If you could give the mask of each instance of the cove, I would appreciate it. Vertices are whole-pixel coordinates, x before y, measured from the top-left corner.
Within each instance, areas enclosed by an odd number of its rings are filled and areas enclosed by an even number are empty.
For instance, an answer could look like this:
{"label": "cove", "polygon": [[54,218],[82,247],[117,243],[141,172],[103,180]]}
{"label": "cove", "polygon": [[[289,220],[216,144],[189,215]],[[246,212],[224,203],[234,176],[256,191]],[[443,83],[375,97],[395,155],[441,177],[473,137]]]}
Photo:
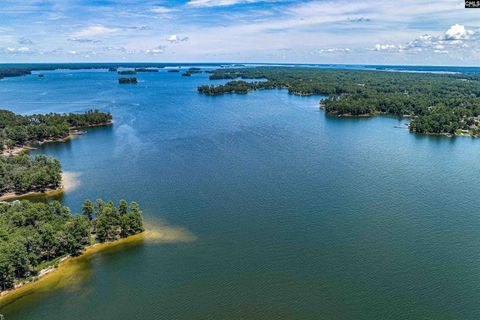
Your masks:
{"label": "cove", "polygon": [[59,159],[66,171],[78,173],[77,187],[58,198],[76,211],[85,198],[119,199],[130,195],[141,204],[147,219],[176,226],[188,236],[189,241],[154,241],[93,257],[84,268],[86,276],[77,282],[28,296],[0,308],[6,319],[159,319],[474,319],[480,317],[479,299],[480,205],[479,141],[474,139],[417,136],[395,127],[404,123],[393,118],[343,119],[327,117],[319,109],[319,97],[300,97],[288,95],[284,90],[257,91],[247,95],[203,96],[196,92],[197,85],[222,82],[209,80],[205,74],[182,77],[177,73],[158,72],[138,75],[139,84],[119,87],[115,74],[100,71],[88,72],[63,70],[44,72],[44,78],[30,76],[0,80],[2,106],[18,113],[80,112],[93,107],[112,112],[115,122],[111,127],[87,129],[88,134],[66,143],[44,145],[31,153],[45,153]]}

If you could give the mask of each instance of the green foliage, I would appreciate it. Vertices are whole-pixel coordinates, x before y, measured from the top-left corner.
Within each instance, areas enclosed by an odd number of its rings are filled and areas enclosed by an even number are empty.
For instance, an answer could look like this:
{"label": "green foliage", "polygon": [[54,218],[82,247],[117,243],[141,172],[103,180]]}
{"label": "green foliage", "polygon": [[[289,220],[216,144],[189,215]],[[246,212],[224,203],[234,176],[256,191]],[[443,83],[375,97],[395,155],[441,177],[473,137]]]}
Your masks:
{"label": "green foliage", "polygon": [[138,82],[137,78],[119,78],[118,80],[119,84],[134,84],[138,83]]}
{"label": "green foliage", "polygon": [[27,68],[21,68],[7,67],[3,67],[5,68],[0,68],[0,79],[8,77],[12,77],[28,75],[31,74],[31,69]]}
{"label": "green foliage", "polygon": [[[126,201],[122,200],[118,210],[110,200],[107,204],[102,200],[97,200],[93,219],[90,222],[86,214],[73,215],[68,208],[55,201],[48,203],[37,203],[26,201],[0,204],[0,291],[14,287],[15,280],[28,278],[35,275],[43,265],[54,260],[67,255],[79,255],[91,242],[91,238],[96,238],[97,242],[111,241],[144,231],[142,214],[136,203],[127,204],[127,211],[123,211]],[[93,208],[92,203],[85,201],[83,208]]]}
{"label": "green foliage", "polygon": [[103,124],[111,122],[112,118],[111,113],[104,113],[97,110],[90,110],[82,114],[59,114],[53,113],[41,115],[42,114],[26,115],[28,116],[19,115],[7,110],[0,110],[0,141],[3,141],[2,148],[5,143],[10,150],[14,145],[22,146],[30,142],[41,142],[46,140],[59,139],[65,139],[69,134],[70,128],[75,128]]}
{"label": "green foliage", "polygon": [[47,189],[55,189],[59,187],[61,183],[61,166],[59,161],[50,157],[43,155],[32,156],[26,155],[20,155],[16,156],[10,156],[0,157],[0,195],[11,192],[19,194],[35,191],[44,191]]}
{"label": "green foliage", "polygon": [[137,73],[137,71],[135,70],[125,70],[121,71],[118,71],[118,74],[121,75],[132,75]]}
{"label": "green foliage", "polygon": [[228,93],[245,94],[252,90],[255,90],[261,88],[254,84],[243,81],[230,81],[224,85],[216,86],[210,85],[212,86],[204,85],[199,87],[198,90],[201,93],[209,95],[216,95]]}
{"label": "green foliage", "polygon": [[93,204],[89,199],[85,200],[82,206],[82,214],[87,217],[90,222],[93,219],[94,215],[94,209]]}
{"label": "green foliage", "polygon": [[[480,76],[473,74],[439,74],[373,71],[311,68],[273,67],[257,67],[259,68],[219,69],[210,75],[210,79],[263,79],[264,81],[247,82],[243,81],[231,81],[223,85],[213,86],[206,85],[198,87],[199,92],[208,95],[215,95],[229,93],[246,93],[253,90],[280,88],[288,89],[289,94],[306,95],[322,95],[328,97],[320,103],[329,115],[350,115],[355,116],[381,114],[389,114],[399,116],[409,115],[415,117],[411,123],[410,130],[421,133],[452,133],[459,129],[465,129],[469,126],[476,126],[480,120],[479,116],[480,112]],[[478,130],[474,128],[475,133],[479,134]]]}

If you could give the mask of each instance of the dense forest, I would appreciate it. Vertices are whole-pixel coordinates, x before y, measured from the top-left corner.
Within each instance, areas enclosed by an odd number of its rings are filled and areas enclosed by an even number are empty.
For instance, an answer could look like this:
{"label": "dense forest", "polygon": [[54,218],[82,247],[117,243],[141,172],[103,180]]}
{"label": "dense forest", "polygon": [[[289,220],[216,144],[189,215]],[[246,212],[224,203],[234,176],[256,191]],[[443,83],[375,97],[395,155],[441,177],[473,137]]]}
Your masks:
{"label": "dense forest", "polygon": [[51,113],[49,114],[19,115],[7,110],[0,110],[0,153],[6,149],[11,149],[16,146],[22,146],[29,143],[55,139],[65,139],[70,133],[70,129],[89,126],[107,124],[111,123],[112,117],[110,113],[106,113],[95,110],[91,110],[81,114],[61,114]]}
{"label": "dense forest", "polygon": [[118,81],[119,84],[137,84],[138,82],[137,78],[133,77],[127,77],[123,78],[119,78]]}
{"label": "dense forest", "polygon": [[[210,75],[210,79],[229,79],[234,80],[222,85],[204,85],[197,88],[200,93],[208,95],[216,95],[228,93],[238,93],[243,94],[253,90],[281,88],[287,89],[290,94],[303,95],[322,95],[327,97],[320,103],[328,115],[353,116],[383,114],[412,117],[409,130],[419,133],[440,134],[450,134],[463,133],[480,136],[479,124],[480,118],[480,76],[473,74],[441,74],[332,69],[289,67],[256,67],[258,68],[220,69]],[[234,79],[262,79],[262,81],[247,82]]]}
{"label": "dense forest", "polygon": [[137,71],[135,70],[125,70],[121,71],[118,71],[118,74],[121,75],[133,75],[137,73]]}
{"label": "dense forest", "polygon": [[31,70],[27,68],[0,68],[0,79],[10,77],[24,76],[25,75],[31,74]]}
{"label": "dense forest", "polygon": [[81,214],[72,214],[69,208],[62,205],[56,201],[47,203],[24,201],[0,204],[0,291],[13,288],[17,281],[26,280],[36,275],[41,269],[54,264],[62,257],[70,255],[77,256],[88,246],[97,242],[112,241],[144,231],[142,213],[138,205],[134,202],[129,203],[122,199],[117,207],[112,201],[106,202],[100,199],[93,203],[87,199],[84,203]]}
{"label": "dense forest", "polygon": [[159,69],[157,68],[135,68],[135,71],[138,72],[159,72]]}
{"label": "dense forest", "polygon": [[16,156],[10,154],[13,148],[22,147],[30,143],[41,142],[52,140],[64,139],[69,136],[71,128],[77,128],[111,123],[112,117],[110,113],[104,113],[97,110],[91,110],[81,114],[53,114],[18,115],[8,110],[0,110],[0,197],[11,192],[18,195],[30,192],[41,192],[51,189],[58,189],[61,184],[61,166],[58,160],[43,155],[31,156],[25,154]]}
{"label": "dense forest", "polygon": [[25,154],[16,156],[6,156],[0,157],[0,196],[9,193],[23,194],[31,191],[40,192],[50,189],[56,189],[60,187],[62,179],[61,176],[61,166],[59,161],[53,158],[43,155],[30,156]]}

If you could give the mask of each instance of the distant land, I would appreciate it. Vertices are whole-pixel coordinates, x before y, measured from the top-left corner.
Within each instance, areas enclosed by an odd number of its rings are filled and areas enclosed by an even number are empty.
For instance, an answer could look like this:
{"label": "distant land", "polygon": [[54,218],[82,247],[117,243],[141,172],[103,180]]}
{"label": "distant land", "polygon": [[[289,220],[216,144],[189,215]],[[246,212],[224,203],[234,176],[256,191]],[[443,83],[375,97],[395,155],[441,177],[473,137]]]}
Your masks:
{"label": "distant land", "polygon": [[[78,70],[83,69],[96,69],[110,71],[117,71],[119,75],[130,75],[138,72],[157,72],[161,69],[171,72],[182,70],[181,76],[190,76],[197,73],[203,73],[201,67],[214,69],[208,71],[211,80],[232,80],[225,84],[213,86],[207,84],[199,87],[197,92],[208,95],[216,95],[228,93],[244,94],[252,90],[282,88],[288,89],[289,93],[299,95],[324,95],[328,98],[321,101],[321,108],[325,110],[327,115],[344,116],[370,116],[382,114],[411,118],[408,128],[413,132],[423,134],[480,137],[480,91],[480,67],[431,66],[371,65],[314,64],[285,64],[193,63],[70,63],[54,64],[40,63],[38,64],[0,64],[0,78],[28,75],[35,71],[42,71],[62,69]],[[137,83],[137,78],[119,78],[118,83]],[[248,82],[236,80],[240,78],[261,80]]]}

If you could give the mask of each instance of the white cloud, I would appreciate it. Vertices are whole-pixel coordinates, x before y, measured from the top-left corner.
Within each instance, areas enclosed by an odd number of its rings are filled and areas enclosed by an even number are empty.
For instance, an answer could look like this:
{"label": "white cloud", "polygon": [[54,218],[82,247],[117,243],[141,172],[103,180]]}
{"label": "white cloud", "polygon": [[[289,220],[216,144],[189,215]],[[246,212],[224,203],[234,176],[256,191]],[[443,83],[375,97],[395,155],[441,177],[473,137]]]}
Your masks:
{"label": "white cloud", "polygon": [[375,51],[388,51],[397,50],[399,47],[395,45],[391,44],[376,44],[374,48],[372,49]]}
{"label": "white cloud", "polygon": [[164,7],[160,6],[156,7],[155,7],[150,10],[151,12],[161,14],[165,14],[170,13],[176,11],[175,9],[171,8]]}
{"label": "white cloud", "polygon": [[78,38],[91,37],[101,36],[114,33],[120,30],[117,28],[112,28],[106,27],[102,25],[93,25],[95,26],[90,26],[72,34],[72,39]]}
{"label": "white cloud", "polygon": [[403,52],[418,53],[423,53],[428,54],[429,52],[446,54],[451,53],[456,50],[464,50],[476,45],[476,35],[478,34],[471,30],[466,29],[464,25],[454,24],[442,35],[437,36],[429,34],[422,35],[404,45],[386,44],[378,44],[372,49],[375,51]]}
{"label": "white cloud", "polygon": [[174,43],[182,42],[184,41],[188,41],[189,38],[185,36],[186,37],[181,37],[175,34],[170,35],[167,39],[167,41]]}
{"label": "white cloud", "polygon": [[448,29],[445,34],[445,39],[448,40],[459,40],[468,39],[473,35],[476,33],[471,30],[467,30],[464,26],[459,24],[455,24]]}
{"label": "white cloud", "polygon": [[70,37],[69,39],[68,37],[68,41],[70,41],[82,43],[98,43],[102,42],[100,40],[85,38]]}
{"label": "white cloud", "polygon": [[276,0],[190,0],[187,4],[188,7],[216,7],[229,6],[239,4],[247,4],[259,2],[276,2]]}
{"label": "white cloud", "polygon": [[351,52],[351,49],[349,48],[329,48],[325,49],[322,49],[318,50],[318,53],[322,54],[327,53],[347,53]]}
{"label": "white cloud", "polygon": [[145,50],[145,53],[148,54],[154,54],[152,55],[159,54],[163,54],[165,51],[166,47],[161,45],[151,49],[149,49]]}
{"label": "white cloud", "polygon": [[32,52],[32,50],[28,47],[16,47],[18,48],[12,47],[8,47],[1,50],[5,53],[10,54],[24,54]]}

